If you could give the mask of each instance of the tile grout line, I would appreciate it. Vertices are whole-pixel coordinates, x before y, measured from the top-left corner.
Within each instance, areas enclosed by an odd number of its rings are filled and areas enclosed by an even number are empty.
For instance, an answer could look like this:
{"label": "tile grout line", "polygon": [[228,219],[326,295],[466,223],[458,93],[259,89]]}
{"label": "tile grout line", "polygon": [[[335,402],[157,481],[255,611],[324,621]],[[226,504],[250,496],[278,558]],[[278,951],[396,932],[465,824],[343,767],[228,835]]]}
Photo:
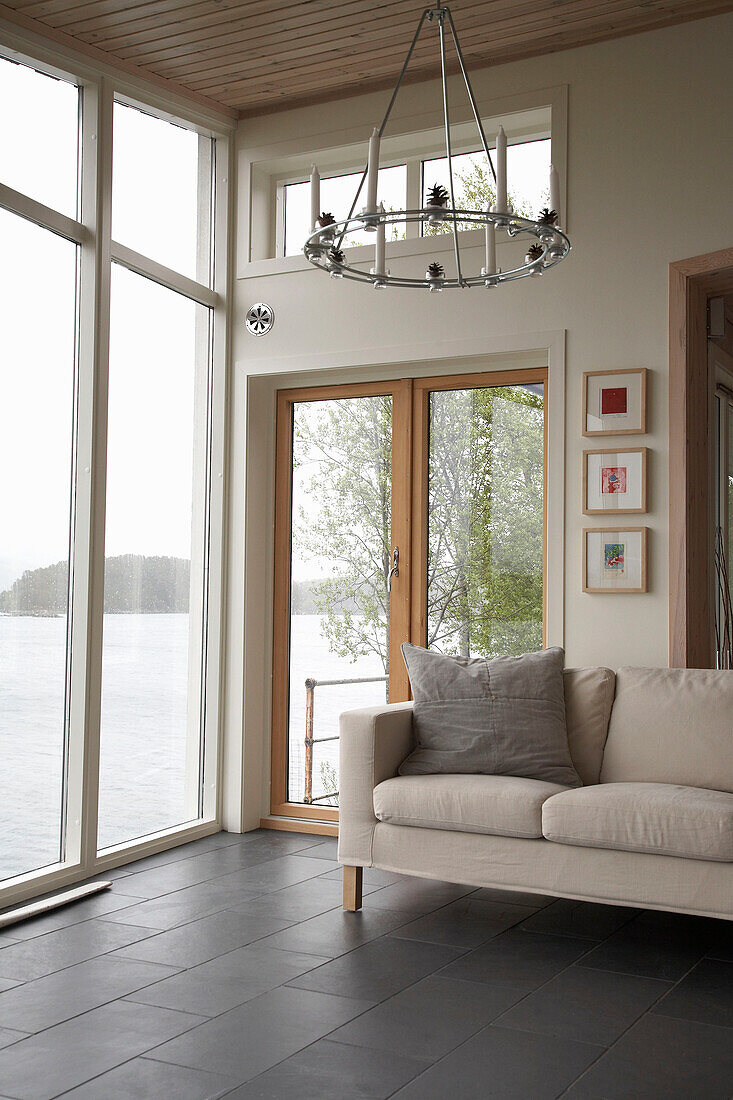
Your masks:
{"label": "tile grout line", "polygon": [[[652,1014],[652,1009],[661,1000],[672,992],[691,972],[702,960],[698,960],[677,979],[669,983],[669,988],[660,994],[644,1012],[630,1023],[598,1057],[588,1066],[582,1072],[558,1097],[564,1096],[575,1085],[581,1081],[600,1060],[615,1047],[627,1032],[637,1024],[646,1016]],[[604,973],[620,973],[626,976],[649,977],[646,975],[630,975],[625,971],[604,971]]]}

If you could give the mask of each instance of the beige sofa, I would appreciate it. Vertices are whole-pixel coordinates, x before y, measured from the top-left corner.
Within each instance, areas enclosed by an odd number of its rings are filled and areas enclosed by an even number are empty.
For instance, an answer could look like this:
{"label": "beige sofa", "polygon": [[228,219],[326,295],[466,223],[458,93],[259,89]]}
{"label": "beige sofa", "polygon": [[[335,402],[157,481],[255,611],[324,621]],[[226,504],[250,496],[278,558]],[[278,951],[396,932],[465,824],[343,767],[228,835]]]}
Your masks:
{"label": "beige sofa", "polygon": [[344,866],[344,909],[360,909],[362,868],[369,867],[474,886],[513,889],[612,904],[638,906],[733,919],[733,672],[705,670],[588,668],[565,671],[566,715],[571,756],[584,785],[573,789],[525,778],[479,775],[398,776],[398,768],[413,746],[411,702],[351,711],[341,715],[339,860]]}

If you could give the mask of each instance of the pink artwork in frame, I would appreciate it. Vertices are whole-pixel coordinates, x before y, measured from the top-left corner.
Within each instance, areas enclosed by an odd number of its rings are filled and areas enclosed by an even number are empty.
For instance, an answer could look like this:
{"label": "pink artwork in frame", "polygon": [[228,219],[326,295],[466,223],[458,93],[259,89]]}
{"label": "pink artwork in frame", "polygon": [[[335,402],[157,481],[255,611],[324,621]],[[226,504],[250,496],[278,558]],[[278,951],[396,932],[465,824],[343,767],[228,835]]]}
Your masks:
{"label": "pink artwork in frame", "polygon": [[627,493],[627,467],[623,466],[603,466],[601,469],[601,491],[602,495],[623,494]]}

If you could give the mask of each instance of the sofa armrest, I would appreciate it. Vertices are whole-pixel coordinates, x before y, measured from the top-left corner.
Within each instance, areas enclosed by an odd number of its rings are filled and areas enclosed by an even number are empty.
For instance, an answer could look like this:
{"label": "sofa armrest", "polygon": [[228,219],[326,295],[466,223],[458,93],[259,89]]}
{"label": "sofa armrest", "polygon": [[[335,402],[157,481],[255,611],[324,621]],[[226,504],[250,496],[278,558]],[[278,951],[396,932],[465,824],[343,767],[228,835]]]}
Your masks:
{"label": "sofa armrest", "polygon": [[355,866],[370,866],[372,859],[372,839],[377,820],[374,814],[373,799],[373,788],[384,780],[396,776],[400,764],[413,748],[412,719],[412,702],[408,702],[360,709],[342,713],[340,719],[339,835],[338,858],[340,862]]}

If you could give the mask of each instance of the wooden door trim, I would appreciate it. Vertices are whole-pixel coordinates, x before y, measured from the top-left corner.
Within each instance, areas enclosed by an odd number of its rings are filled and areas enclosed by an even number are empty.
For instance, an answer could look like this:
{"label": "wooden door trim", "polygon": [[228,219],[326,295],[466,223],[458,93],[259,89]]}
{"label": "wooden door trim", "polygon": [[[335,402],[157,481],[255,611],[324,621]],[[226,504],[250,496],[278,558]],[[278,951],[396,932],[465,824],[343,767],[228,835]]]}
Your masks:
{"label": "wooden door trim", "polygon": [[[292,476],[293,408],[296,403],[389,395],[393,398],[392,452],[393,470],[393,489],[391,534],[392,546],[404,547],[405,553],[400,562],[400,576],[393,581],[395,598],[402,592],[409,593],[411,556],[409,542],[412,447],[410,422],[412,379],[366,383],[342,384],[293,388],[276,391],[275,459],[274,583],[273,618],[270,807],[270,817],[293,817],[315,821],[338,822],[338,808],[287,801],[288,725],[292,527]],[[390,700],[395,701],[409,698],[409,687],[399,649],[390,642]],[[402,630],[407,637],[409,630],[409,599],[405,599]],[[395,505],[395,462],[404,473],[396,479],[403,482],[397,491],[397,509]],[[396,668],[396,680],[391,679]]]}
{"label": "wooden door trim", "polygon": [[287,801],[287,739],[289,674],[293,408],[295,403],[386,395],[393,395],[392,452],[392,547],[400,546],[400,574],[394,581],[390,615],[391,625],[389,698],[394,702],[410,698],[409,682],[399,647],[402,636],[421,646],[427,642],[426,598],[429,396],[432,391],[498,387],[540,382],[544,383],[544,462],[543,537],[544,549],[543,590],[543,645],[547,640],[547,513],[549,368],[543,367],[403,379],[369,383],[338,384],[292,388],[277,391],[275,446],[275,488],[272,717],[270,801],[270,818],[338,822],[338,809]]}
{"label": "wooden door trim", "polygon": [[709,508],[710,460],[708,443],[709,423],[709,382],[706,319],[706,303],[708,296],[733,292],[733,247],[671,263],[669,273],[669,663],[673,667],[711,667],[713,662],[711,525]]}
{"label": "wooden door trim", "polygon": [[493,388],[542,382],[544,391],[543,420],[543,574],[542,625],[543,647],[547,641],[547,606],[548,512],[547,507],[549,462],[549,367],[542,367],[513,370],[420,377],[413,380],[413,449],[412,472],[413,493],[412,552],[413,572],[411,590],[411,642],[424,647],[427,643],[427,571],[428,537],[429,427],[429,398],[431,392],[470,389]]}
{"label": "wooden door trim", "polygon": [[422,376],[413,380],[415,390],[439,391],[499,387],[503,386],[532,384],[533,380],[541,379],[546,385],[548,377],[548,366],[539,366],[535,368],[527,367],[511,370],[463,373],[438,376]]}
{"label": "wooden door trim", "polygon": [[277,393],[276,413],[275,458],[274,584],[273,615],[270,811],[278,816],[287,796],[287,728],[289,680],[291,519],[293,402],[286,390]]}
{"label": "wooden door trim", "polygon": [[412,492],[413,436],[412,407],[413,379],[405,379],[395,385],[393,396],[392,435],[392,476],[391,535],[392,549],[399,547],[399,575],[393,579],[389,601],[390,621],[388,642],[389,648],[389,702],[407,701],[410,697],[409,680],[401,652],[401,638],[410,638],[411,577],[412,573],[411,518]]}
{"label": "wooden door trim", "polygon": [[413,450],[412,473],[412,569],[410,640],[414,645],[427,646],[426,573],[427,567],[428,533],[429,405],[431,388],[423,384],[427,379],[416,379],[413,389]]}

